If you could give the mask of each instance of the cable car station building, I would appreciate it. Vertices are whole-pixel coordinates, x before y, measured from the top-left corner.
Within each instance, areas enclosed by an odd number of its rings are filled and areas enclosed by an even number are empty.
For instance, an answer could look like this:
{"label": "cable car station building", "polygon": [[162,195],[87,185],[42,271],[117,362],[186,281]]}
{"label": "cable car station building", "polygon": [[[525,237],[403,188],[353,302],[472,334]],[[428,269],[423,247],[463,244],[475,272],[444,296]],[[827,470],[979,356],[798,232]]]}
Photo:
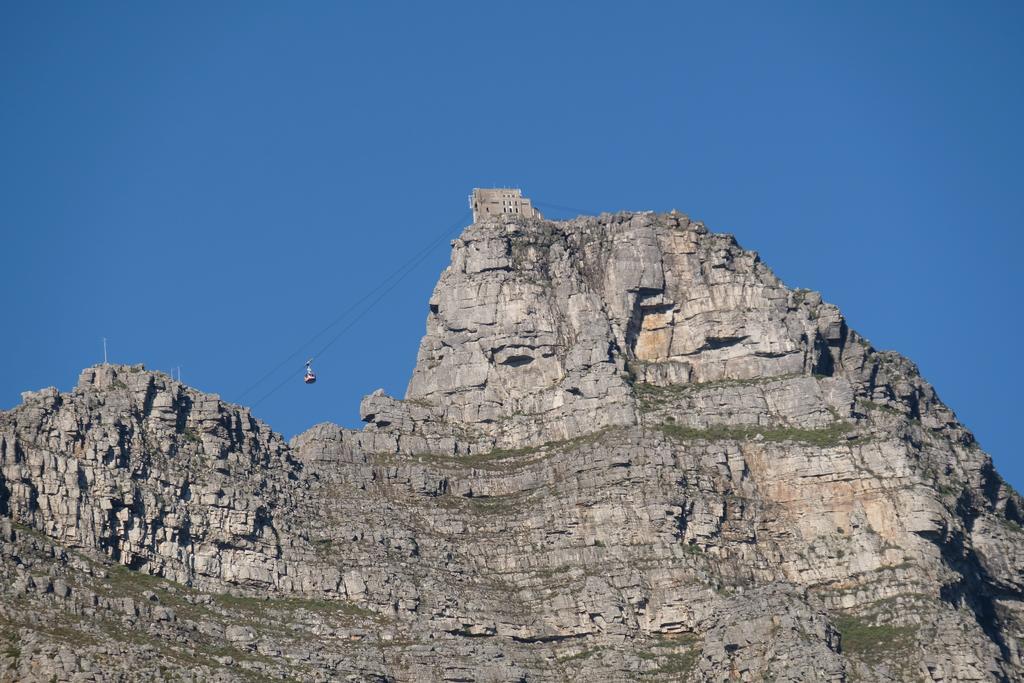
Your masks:
{"label": "cable car station building", "polygon": [[491,216],[505,214],[522,215],[528,217],[544,218],[540,212],[534,208],[530,199],[522,196],[522,191],[517,188],[474,188],[469,198],[470,205],[473,213],[473,221],[477,222]]}

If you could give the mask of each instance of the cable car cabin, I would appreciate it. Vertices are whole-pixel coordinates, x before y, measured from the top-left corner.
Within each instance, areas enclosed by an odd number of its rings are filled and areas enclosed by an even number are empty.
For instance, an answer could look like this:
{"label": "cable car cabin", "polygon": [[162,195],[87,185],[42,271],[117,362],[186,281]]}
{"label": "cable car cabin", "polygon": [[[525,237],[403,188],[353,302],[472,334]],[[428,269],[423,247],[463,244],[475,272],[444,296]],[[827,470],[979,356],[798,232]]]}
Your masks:
{"label": "cable car cabin", "polygon": [[306,372],[304,376],[304,382],[307,384],[312,384],[316,382],[316,375],[311,370]]}

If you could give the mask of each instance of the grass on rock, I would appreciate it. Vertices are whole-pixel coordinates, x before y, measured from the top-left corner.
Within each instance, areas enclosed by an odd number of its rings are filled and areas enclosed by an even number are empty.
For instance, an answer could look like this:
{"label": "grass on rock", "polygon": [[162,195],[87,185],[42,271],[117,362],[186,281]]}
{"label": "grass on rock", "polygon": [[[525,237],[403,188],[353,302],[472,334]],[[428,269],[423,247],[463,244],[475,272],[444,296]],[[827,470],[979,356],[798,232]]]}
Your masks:
{"label": "grass on rock", "polygon": [[790,441],[823,447],[836,446],[848,440],[852,425],[844,422],[835,422],[824,428],[818,429],[806,429],[787,427],[733,426],[720,425],[703,428],[697,428],[671,424],[662,424],[658,426],[666,436],[679,441],[704,440],[712,441],[727,440],[749,440],[759,435],[767,442],[783,442]]}

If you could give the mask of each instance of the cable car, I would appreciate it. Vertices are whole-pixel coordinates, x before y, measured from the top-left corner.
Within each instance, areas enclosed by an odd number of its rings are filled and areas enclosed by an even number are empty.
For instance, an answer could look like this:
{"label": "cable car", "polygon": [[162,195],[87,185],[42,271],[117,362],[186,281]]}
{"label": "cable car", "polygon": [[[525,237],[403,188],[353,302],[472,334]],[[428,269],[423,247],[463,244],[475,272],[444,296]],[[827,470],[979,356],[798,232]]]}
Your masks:
{"label": "cable car", "polygon": [[311,367],[312,358],[306,362],[306,368],[304,378],[304,382],[307,384],[312,384],[316,382],[316,376]]}

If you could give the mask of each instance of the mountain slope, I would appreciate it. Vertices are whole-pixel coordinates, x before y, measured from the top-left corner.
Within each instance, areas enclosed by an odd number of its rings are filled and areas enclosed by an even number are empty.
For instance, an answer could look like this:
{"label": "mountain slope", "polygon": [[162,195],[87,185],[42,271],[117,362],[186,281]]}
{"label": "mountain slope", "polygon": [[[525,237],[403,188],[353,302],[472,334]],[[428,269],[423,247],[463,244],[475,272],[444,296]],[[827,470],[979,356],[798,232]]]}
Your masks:
{"label": "mountain slope", "polygon": [[287,444],[248,412],[137,366],[100,366],[85,370],[75,391],[26,393],[23,405],[0,416],[0,546],[6,650],[0,652],[0,679],[188,677],[214,681],[273,678],[379,680],[1021,680],[1024,627],[1024,505],[912,363],[892,352],[877,352],[813,291],[787,289],[753,253],[679,214],[640,213],[557,222],[512,218],[474,224],[453,245],[452,259],[430,299],[426,331],[405,399],[375,393],[363,400],[361,432],[320,424]]}

